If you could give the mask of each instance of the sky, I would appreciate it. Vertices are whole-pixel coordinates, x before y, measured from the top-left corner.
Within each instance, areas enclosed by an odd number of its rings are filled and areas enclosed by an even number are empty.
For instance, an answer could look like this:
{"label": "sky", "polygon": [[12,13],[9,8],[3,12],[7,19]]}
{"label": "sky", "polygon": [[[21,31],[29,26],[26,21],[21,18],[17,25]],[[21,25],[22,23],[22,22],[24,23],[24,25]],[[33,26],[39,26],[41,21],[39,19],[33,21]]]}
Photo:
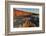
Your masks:
{"label": "sky", "polygon": [[39,14],[37,13],[39,13],[39,9],[37,8],[15,8],[16,10],[20,10],[30,12]]}

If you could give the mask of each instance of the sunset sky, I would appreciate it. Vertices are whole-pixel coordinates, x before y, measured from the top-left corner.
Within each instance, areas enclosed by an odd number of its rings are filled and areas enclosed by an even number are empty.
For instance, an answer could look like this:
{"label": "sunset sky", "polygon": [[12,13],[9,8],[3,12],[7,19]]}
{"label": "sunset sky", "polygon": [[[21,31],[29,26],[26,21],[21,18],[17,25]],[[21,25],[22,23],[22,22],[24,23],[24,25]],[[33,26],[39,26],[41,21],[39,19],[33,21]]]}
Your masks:
{"label": "sunset sky", "polygon": [[37,8],[14,8],[17,10],[26,11],[34,13],[38,13],[37,14],[39,13],[39,9]]}

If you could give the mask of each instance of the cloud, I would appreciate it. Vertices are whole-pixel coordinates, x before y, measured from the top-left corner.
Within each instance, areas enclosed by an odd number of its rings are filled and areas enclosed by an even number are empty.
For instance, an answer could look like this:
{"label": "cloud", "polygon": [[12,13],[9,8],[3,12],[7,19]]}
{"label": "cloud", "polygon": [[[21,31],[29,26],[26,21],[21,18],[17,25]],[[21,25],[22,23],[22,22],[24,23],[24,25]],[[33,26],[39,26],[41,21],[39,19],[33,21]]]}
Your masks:
{"label": "cloud", "polygon": [[28,11],[28,12],[37,13],[38,14],[39,13],[39,9],[37,8],[14,8],[17,10]]}

